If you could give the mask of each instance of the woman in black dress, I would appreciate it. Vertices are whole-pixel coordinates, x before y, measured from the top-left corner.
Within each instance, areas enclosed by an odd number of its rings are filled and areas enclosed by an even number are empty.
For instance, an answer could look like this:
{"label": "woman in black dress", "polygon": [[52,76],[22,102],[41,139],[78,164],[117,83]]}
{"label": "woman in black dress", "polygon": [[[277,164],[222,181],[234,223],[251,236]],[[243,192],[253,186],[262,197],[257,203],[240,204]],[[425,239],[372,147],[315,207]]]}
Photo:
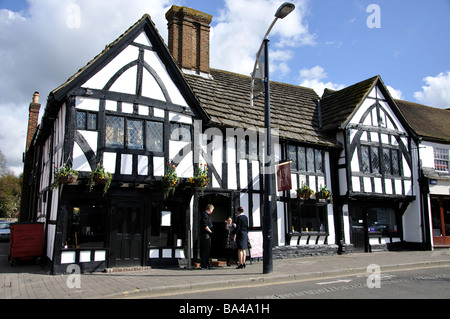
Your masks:
{"label": "woman in black dress", "polygon": [[248,246],[248,231],[249,225],[247,216],[244,215],[244,209],[240,206],[238,209],[238,214],[236,221],[236,225],[234,239],[236,241],[238,252],[238,259],[239,264],[237,269],[245,268],[246,254],[245,250]]}

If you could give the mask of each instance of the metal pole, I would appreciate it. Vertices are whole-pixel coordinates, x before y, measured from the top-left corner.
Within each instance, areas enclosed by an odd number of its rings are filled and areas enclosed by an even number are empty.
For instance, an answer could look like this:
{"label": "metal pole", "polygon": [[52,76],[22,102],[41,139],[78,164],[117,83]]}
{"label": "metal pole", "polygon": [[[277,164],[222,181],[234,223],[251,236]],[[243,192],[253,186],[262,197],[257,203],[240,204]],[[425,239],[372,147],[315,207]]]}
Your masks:
{"label": "metal pole", "polygon": [[268,274],[273,272],[273,266],[272,245],[273,241],[272,236],[272,179],[271,156],[271,135],[270,112],[270,91],[269,68],[269,52],[268,47],[269,41],[266,36],[264,40],[264,68],[265,80],[264,78],[265,86],[265,118],[266,140],[265,171],[264,175],[265,185],[264,208],[263,235],[263,274]]}

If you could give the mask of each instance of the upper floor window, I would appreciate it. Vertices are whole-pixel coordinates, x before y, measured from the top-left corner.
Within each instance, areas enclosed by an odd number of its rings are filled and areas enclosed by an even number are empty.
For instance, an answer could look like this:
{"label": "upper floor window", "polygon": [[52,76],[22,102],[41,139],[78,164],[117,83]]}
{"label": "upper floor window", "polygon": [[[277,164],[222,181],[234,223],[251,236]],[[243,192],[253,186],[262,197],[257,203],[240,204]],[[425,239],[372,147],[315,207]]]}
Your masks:
{"label": "upper floor window", "polygon": [[378,147],[370,146],[366,145],[362,145],[361,148],[362,170],[365,173],[379,173],[380,169],[380,164],[378,152]]}
{"label": "upper floor window", "polygon": [[258,145],[257,138],[249,137],[238,139],[239,145],[239,155],[240,159],[258,160]]}
{"label": "upper floor window", "polygon": [[191,140],[191,126],[186,124],[176,123],[170,123],[170,140],[179,141],[190,142]]}
{"label": "upper floor window", "polygon": [[317,149],[297,146],[291,145],[287,145],[287,157],[292,161],[291,165],[291,169],[295,171],[306,172],[323,172],[323,152]]}
{"label": "upper floor window", "polygon": [[371,173],[376,174],[380,173],[380,169],[383,169],[384,174],[388,175],[399,176],[401,172],[400,159],[400,153],[398,149],[392,148],[387,148],[383,147],[381,150],[382,152],[380,158],[379,151],[379,146],[371,145],[361,145],[361,169],[363,173]]}
{"label": "upper floor window", "polygon": [[450,162],[449,153],[450,152],[448,149],[436,148],[434,150],[434,160],[435,170],[440,171],[449,171],[449,160]]}
{"label": "upper floor window", "polygon": [[83,111],[77,111],[77,129],[82,130],[97,130],[97,113],[93,112]]}
{"label": "upper floor window", "polygon": [[106,147],[115,148],[122,148],[144,150],[155,152],[163,152],[163,123],[159,122],[147,121],[117,116],[106,116],[106,127],[105,140]]}

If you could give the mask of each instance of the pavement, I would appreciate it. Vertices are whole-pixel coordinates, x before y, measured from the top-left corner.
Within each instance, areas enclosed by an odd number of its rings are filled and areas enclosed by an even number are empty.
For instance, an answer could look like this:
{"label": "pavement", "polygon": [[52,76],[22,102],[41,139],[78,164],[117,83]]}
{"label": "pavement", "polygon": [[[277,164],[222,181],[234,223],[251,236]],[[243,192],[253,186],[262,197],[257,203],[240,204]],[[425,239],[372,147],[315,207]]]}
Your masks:
{"label": "pavement", "polygon": [[10,266],[5,255],[0,255],[0,299],[107,299],[160,296],[165,294],[222,288],[245,287],[262,284],[312,280],[359,274],[370,274],[369,265],[379,265],[381,272],[407,269],[429,267],[448,267],[450,273],[450,249],[441,249],[433,251],[412,251],[390,252],[352,253],[340,255],[304,257],[292,259],[273,260],[273,272],[269,274],[263,274],[263,261],[254,261],[244,269],[238,269],[234,267],[220,266],[210,270],[178,268],[164,269],[148,269],[107,273],[74,274],[52,275],[40,265],[22,263],[14,266]]}

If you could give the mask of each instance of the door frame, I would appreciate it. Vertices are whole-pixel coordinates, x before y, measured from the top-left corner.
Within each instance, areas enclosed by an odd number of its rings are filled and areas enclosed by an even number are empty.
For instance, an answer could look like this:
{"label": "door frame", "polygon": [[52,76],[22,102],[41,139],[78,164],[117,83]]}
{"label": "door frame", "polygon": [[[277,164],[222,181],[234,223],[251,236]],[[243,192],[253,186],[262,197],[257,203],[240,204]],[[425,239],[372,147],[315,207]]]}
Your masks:
{"label": "door frame", "polygon": [[[109,267],[120,267],[139,266],[143,266],[145,262],[144,251],[144,245],[146,237],[145,227],[146,223],[146,216],[145,212],[146,206],[146,202],[134,199],[116,199],[111,201],[110,226],[109,246],[109,250],[108,263]],[[114,224],[122,221],[117,221],[117,218],[122,219],[116,215],[119,214],[115,211],[121,204],[126,205],[129,207],[137,207],[141,209],[138,225],[140,232],[140,239],[138,244],[138,247],[134,247],[137,252],[135,260],[123,261],[118,261],[117,257],[118,249],[117,230]]]}
{"label": "door frame", "polygon": [[[446,230],[445,223],[444,200],[450,201],[450,197],[449,196],[437,195],[431,195],[430,197],[430,201],[433,200],[438,200],[439,204],[439,214],[441,226],[440,230],[442,235],[440,236],[434,236],[434,234],[432,234],[433,240],[433,246],[436,247],[450,247],[450,231]],[[430,205],[430,217],[432,221],[433,219],[433,207],[434,206]],[[433,225],[433,221],[431,224]]]}

